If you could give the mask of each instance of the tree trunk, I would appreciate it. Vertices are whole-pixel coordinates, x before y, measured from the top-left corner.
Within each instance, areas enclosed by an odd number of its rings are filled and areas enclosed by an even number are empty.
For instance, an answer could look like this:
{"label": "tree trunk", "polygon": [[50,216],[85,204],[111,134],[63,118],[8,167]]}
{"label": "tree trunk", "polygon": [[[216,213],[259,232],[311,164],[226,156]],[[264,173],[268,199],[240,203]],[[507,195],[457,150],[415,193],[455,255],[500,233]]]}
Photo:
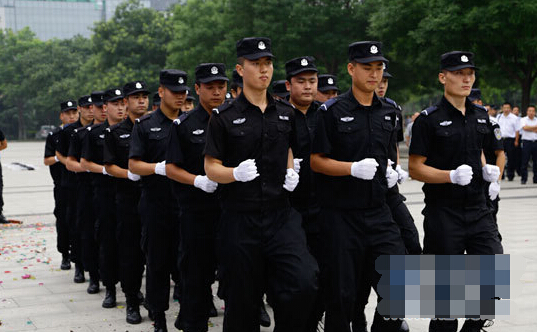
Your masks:
{"label": "tree trunk", "polygon": [[525,76],[521,83],[522,93],[521,103],[521,107],[520,111],[522,116],[526,116],[526,110],[530,103],[530,97],[531,89],[533,81],[531,78],[531,72]]}

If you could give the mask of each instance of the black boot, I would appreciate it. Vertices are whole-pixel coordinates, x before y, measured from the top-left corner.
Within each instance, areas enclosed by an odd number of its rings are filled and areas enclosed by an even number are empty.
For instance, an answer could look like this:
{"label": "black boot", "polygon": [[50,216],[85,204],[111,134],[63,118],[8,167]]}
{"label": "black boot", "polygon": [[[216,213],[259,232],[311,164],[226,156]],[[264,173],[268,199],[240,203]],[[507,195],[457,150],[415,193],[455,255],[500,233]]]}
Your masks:
{"label": "black boot", "polygon": [[154,332],[168,332],[166,324],[165,312],[155,312],[154,315],[155,319],[154,328]]}
{"label": "black boot", "polygon": [[105,298],[102,304],[102,307],[105,308],[114,308],[116,305],[116,292],[115,287],[107,287],[106,289],[106,293]]}
{"label": "black boot", "polygon": [[96,279],[90,276],[89,287],[88,285],[87,292],[89,294],[95,294],[99,293],[100,289],[99,284],[99,278],[96,278]]}
{"label": "black boot", "polygon": [[142,319],[140,314],[139,303],[140,303],[138,298],[137,295],[133,295],[135,296],[127,296],[126,303],[127,301],[126,318],[126,322],[130,324],[137,324],[141,323]]}
{"label": "black boot", "polygon": [[69,259],[69,255],[68,254],[67,254],[62,255],[61,267],[60,265],[61,270],[70,270],[71,268],[71,263]]}
{"label": "black boot", "polygon": [[270,327],[271,323],[271,320],[269,315],[267,311],[266,310],[265,305],[263,300],[261,300],[260,304],[259,321],[261,326],[266,327]]}
{"label": "black boot", "polygon": [[0,214],[0,224],[6,224],[10,223],[1,212]]}
{"label": "black boot", "polygon": [[[484,320],[475,320],[467,319],[464,324],[460,331],[461,332],[477,332],[486,331],[483,328],[486,321]],[[488,327],[492,325],[492,324],[488,325],[486,326]]]}
{"label": "black boot", "polygon": [[75,265],[75,269],[74,282],[77,283],[84,283],[85,281],[84,271],[81,265],[81,264],[76,263]]}
{"label": "black boot", "polygon": [[407,323],[403,318],[401,321],[401,325],[399,329],[399,332],[408,332],[410,331],[409,327]]}

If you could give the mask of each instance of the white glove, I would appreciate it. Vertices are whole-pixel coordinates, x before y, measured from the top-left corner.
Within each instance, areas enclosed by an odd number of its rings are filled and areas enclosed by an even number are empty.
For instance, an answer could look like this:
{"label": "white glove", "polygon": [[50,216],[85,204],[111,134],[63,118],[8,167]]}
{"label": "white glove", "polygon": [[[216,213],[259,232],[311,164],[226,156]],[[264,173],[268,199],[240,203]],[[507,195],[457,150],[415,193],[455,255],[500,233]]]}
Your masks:
{"label": "white glove", "polygon": [[492,183],[498,181],[500,174],[500,169],[499,167],[494,165],[486,164],[486,165],[482,167],[482,175],[484,180]]}
{"label": "white glove", "polygon": [[253,180],[260,175],[257,172],[257,168],[254,159],[247,159],[242,162],[236,167],[233,170],[233,175],[235,180],[237,181],[244,182],[248,182]]}
{"label": "white glove", "polygon": [[358,178],[366,180],[372,180],[376,172],[376,170],[379,165],[374,158],[366,158],[357,162],[353,162],[351,166],[351,175]]}
{"label": "white glove", "polygon": [[54,156],[55,162],[59,162],[59,160],[57,156]]}
{"label": "white glove", "polygon": [[287,171],[285,178],[285,182],[284,183],[283,188],[290,192],[294,191],[299,182],[299,176],[297,172],[292,168],[288,168]]}
{"label": "white glove", "polygon": [[139,181],[141,179],[140,175],[133,173],[129,170],[128,171],[127,176],[129,180],[134,181]]}
{"label": "white glove", "polygon": [[471,181],[473,174],[472,168],[469,166],[465,164],[459,166],[456,170],[451,170],[450,173],[450,179],[452,183],[464,186],[468,185]]}
{"label": "white glove", "polygon": [[293,166],[295,172],[298,173],[300,172],[301,167],[300,163],[304,160],[300,158],[294,158],[293,160],[294,164],[294,168]]}
{"label": "white glove", "polygon": [[399,175],[393,168],[390,164],[386,169],[386,176],[387,180],[388,188],[391,188],[396,185],[397,181],[398,181]]}
{"label": "white glove", "polygon": [[211,180],[205,175],[197,175],[194,180],[194,186],[208,193],[212,193],[216,191],[218,184],[218,183]]}
{"label": "white glove", "polygon": [[402,169],[401,165],[397,165],[395,169],[395,170],[398,174],[398,182],[401,184],[407,180],[409,176],[409,173],[403,169]]}
{"label": "white glove", "polygon": [[155,174],[162,175],[162,176],[166,176],[166,162],[164,161],[160,161],[162,162],[157,163],[155,167]]}
{"label": "white glove", "polygon": [[496,199],[497,198],[500,191],[500,183],[497,181],[493,182],[491,182],[489,188],[489,196],[492,201]]}
{"label": "white glove", "polygon": [[107,172],[105,167],[103,165],[102,170],[102,174],[105,175],[109,175],[109,176],[111,175]]}

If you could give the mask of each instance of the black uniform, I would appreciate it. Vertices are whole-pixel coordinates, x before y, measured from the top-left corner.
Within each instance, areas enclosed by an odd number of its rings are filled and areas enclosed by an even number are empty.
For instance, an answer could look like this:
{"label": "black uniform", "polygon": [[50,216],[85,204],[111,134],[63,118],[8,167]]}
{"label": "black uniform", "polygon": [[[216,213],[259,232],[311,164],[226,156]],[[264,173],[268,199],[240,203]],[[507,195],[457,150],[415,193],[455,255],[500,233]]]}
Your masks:
{"label": "black uniform", "polygon": [[[67,195],[65,187],[61,187],[61,180],[62,174],[66,171],[64,166],[61,162],[57,162],[50,166],[49,169],[51,176],[53,180],[54,188],[53,190],[55,203],[54,214],[56,220],[57,242],[57,250],[64,256],[69,256],[69,226],[65,217]],[[49,133],[46,140],[44,158],[56,156],[55,154],[58,144],[60,133],[63,128],[57,128]]]}
{"label": "black uniform", "polygon": [[[181,276],[181,288],[180,309],[178,321],[180,328],[186,331],[207,331],[208,310],[212,305],[212,298],[211,285],[215,280],[216,263],[215,240],[215,234],[220,214],[220,207],[215,193],[208,193],[193,186],[173,181],[172,190],[179,203],[180,211],[180,246],[178,266]],[[205,146],[207,126],[210,118],[208,113],[200,104],[190,112],[182,114],[174,123],[170,132],[166,154],[166,163],[172,163],[194,175],[205,175],[203,150]]]}
{"label": "black uniform", "polygon": [[[357,304],[361,300],[364,288],[360,286],[364,273],[375,275],[372,284],[375,288],[381,276],[374,270],[374,261],[381,254],[404,254],[405,250],[397,224],[393,220],[389,208],[386,203],[387,186],[386,173],[390,147],[394,141],[396,118],[395,107],[374,95],[371,106],[361,106],[350,91],[345,93],[326,102],[318,113],[316,133],[311,153],[319,153],[338,161],[354,162],[367,158],[374,158],[379,165],[372,180],[364,180],[350,176],[333,177],[322,174],[317,175],[318,198],[321,205],[320,215],[322,242],[321,274],[322,288],[326,293],[325,331],[350,331],[349,324],[354,317]],[[380,330],[385,331],[395,330],[400,327],[400,322],[382,320]]]}
{"label": "black uniform", "polygon": [[246,183],[237,181],[219,186],[219,197],[222,209],[222,215],[217,235],[217,254],[219,261],[219,270],[226,307],[223,331],[253,331],[259,329],[259,300],[264,288],[263,281],[267,279],[267,293],[271,301],[276,319],[275,330],[290,331],[302,331],[314,302],[317,285],[317,264],[308,251],[304,232],[301,227],[301,215],[289,206],[289,194],[283,187],[287,168],[288,152],[294,140],[294,114],[288,106],[284,107],[267,94],[268,103],[264,112],[251,104],[242,93],[238,98],[222,106],[214,112],[209,123],[205,154],[222,161],[225,167],[235,167],[245,160],[254,159],[260,176]]}
{"label": "black uniform", "polygon": [[[170,180],[164,176],[154,174],[141,177],[142,188],[139,206],[142,228],[142,249],[146,257],[146,303],[152,312],[164,312],[169,308],[170,274],[177,283],[179,279],[176,265],[179,242],[179,233],[178,204],[172,193]],[[136,120],[131,136],[129,159],[133,158],[150,163],[157,163],[165,160],[167,140],[172,125],[172,121],[159,109]]]}
{"label": "black uniform", "polygon": [[[485,145],[488,147],[483,150],[487,164],[496,165],[496,161],[497,159],[495,151],[498,150],[503,150],[504,143],[501,135],[501,131],[498,123],[496,120],[489,117],[492,127],[492,131],[493,135],[488,135],[489,142]],[[489,207],[492,215],[497,226],[497,215],[499,208],[499,203],[500,199],[499,194],[495,200],[491,200],[488,192],[488,188],[491,184],[488,184],[485,189],[484,193]],[[499,239],[502,240],[501,234],[499,234]]]}
{"label": "black uniform", "polygon": [[[141,228],[140,215],[138,211],[138,206],[141,193],[141,185],[140,181],[136,182],[126,179],[117,178],[115,181],[115,212],[117,224],[115,230],[115,239],[117,239],[117,246],[119,278],[121,282],[122,289],[128,299],[135,299],[141,287],[144,264],[144,259],[140,244],[141,236]],[[113,164],[124,169],[128,169],[128,163],[132,129],[134,125],[129,117],[120,123],[106,129],[103,154],[103,160],[104,164]]]}
{"label": "black uniform", "polygon": [[[93,203],[97,212],[96,217],[96,225],[99,253],[98,258],[101,277],[103,285],[108,289],[114,289],[119,279],[118,274],[117,242],[116,235],[115,192],[115,178],[104,174],[90,173],[91,185],[93,189],[92,194]],[[81,157],[96,164],[103,165],[103,154],[105,131],[109,126],[108,119],[102,123],[93,125],[88,129],[88,133],[85,139]]]}
{"label": "black uniform", "polygon": [[[492,127],[487,112],[483,107],[466,102],[464,115],[443,97],[440,103],[424,111],[414,122],[409,154],[427,157],[425,164],[441,170],[453,170],[463,164],[469,165],[474,172],[470,184],[463,186],[451,183],[437,184],[425,183],[423,187],[426,205],[422,213],[424,217],[424,254],[460,255],[465,253],[475,255],[498,254],[504,253],[498,235],[498,230],[486,202],[484,191],[487,187],[482,177],[481,151],[489,148]],[[442,328],[442,331],[457,331],[457,321],[446,321],[432,320],[430,328]]]}
{"label": "black uniform", "polygon": [[[70,260],[75,263],[82,263],[80,248],[80,240],[76,233],[77,233],[77,185],[78,181],[75,173],[68,170],[64,167],[62,170],[61,182],[61,186],[65,188],[67,200],[66,201],[66,209],[65,216],[66,222],[69,226],[69,237],[71,252]],[[69,155],[69,148],[72,135],[75,129],[82,127],[80,120],[64,126],[60,131],[56,150],[62,155],[66,157]]]}

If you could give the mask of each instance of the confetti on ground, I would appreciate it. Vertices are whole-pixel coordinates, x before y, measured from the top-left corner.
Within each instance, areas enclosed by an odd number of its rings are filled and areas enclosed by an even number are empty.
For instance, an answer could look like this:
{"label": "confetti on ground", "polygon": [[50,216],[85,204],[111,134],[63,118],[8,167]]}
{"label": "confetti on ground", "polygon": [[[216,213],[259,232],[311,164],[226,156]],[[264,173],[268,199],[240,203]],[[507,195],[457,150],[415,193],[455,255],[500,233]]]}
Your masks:
{"label": "confetti on ground", "polygon": [[119,309],[123,309],[126,308],[122,305],[118,305],[117,308]]}

